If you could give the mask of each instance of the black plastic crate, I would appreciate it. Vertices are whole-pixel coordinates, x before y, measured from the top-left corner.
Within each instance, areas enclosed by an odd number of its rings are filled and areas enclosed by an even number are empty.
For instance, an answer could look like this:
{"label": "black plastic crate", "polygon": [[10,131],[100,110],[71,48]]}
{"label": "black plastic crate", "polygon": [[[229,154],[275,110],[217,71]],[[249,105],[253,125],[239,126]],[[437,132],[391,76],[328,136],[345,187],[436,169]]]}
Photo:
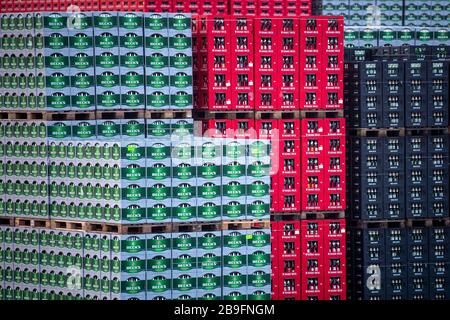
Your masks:
{"label": "black plastic crate", "polygon": [[388,265],[394,262],[403,263],[407,262],[407,247],[406,242],[402,243],[396,243],[398,244],[388,243],[386,245],[386,262]]}
{"label": "black plastic crate", "polygon": [[408,274],[408,299],[411,300],[428,300],[429,298],[429,282],[428,273],[421,276],[419,276],[411,275],[409,271]]}
{"label": "black plastic crate", "polygon": [[428,242],[428,229],[424,227],[414,227],[408,229],[408,238],[407,242],[408,250],[408,259],[409,263],[414,262],[428,262],[428,255],[429,251]]}
{"label": "black plastic crate", "polygon": [[448,154],[448,136],[446,135],[432,135],[428,136],[428,152],[429,154],[436,153],[441,153],[449,155]]}
{"label": "black plastic crate", "polygon": [[428,207],[426,199],[426,190],[425,192],[425,199],[415,200],[406,200],[406,218],[409,219],[416,219],[427,218],[428,214]]}
{"label": "black plastic crate", "polygon": [[450,58],[450,46],[446,45],[438,45],[436,46],[432,46],[431,49],[431,56],[433,60],[449,60]]}
{"label": "black plastic crate", "polygon": [[441,276],[434,276],[430,275],[429,280],[430,291],[430,295],[429,299],[432,300],[448,300],[450,296],[450,279],[449,275]]}
{"label": "black plastic crate", "polygon": [[[411,162],[408,162],[408,165],[406,171],[406,177],[405,179],[407,191],[411,191],[411,188],[417,186],[426,188],[428,181],[428,175],[427,170],[426,161],[421,159],[420,161],[426,162],[420,166],[422,167],[418,167],[417,163],[417,159],[414,159],[416,166],[414,168]],[[422,155],[412,155],[416,158]]]}
{"label": "black plastic crate", "polygon": [[387,275],[389,272],[390,267],[387,267],[386,274],[386,300],[406,300],[408,296],[408,286],[406,273],[405,276],[392,277]]}
{"label": "black plastic crate", "polygon": [[[405,66],[404,62],[400,61],[389,61],[387,62],[383,62],[382,64],[383,82],[385,84],[390,80],[399,80],[401,88],[403,87],[405,75]],[[398,91],[396,92],[400,92],[402,91]]]}
{"label": "black plastic crate", "polygon": [[404,219],[405,217],[405,208],[404,191],[402,188],[394,187],[384,187],[384,202],[383,206],[384,210],[384,214],[383,215],[385,219],[393,220]]}
{"label": "black plastic crate", "polygon": [[385,266],[381,265],[373,264],[372,265],[364,266],[362,271],[363,271],[364,276],[360,284],[363,288],[363,300],[385,300],[386,296],[385,289],[386,291],[385,271]]}
{"label": "black plastic crate", "polygon": [[405,62],[405,80],[406,84],[405,88],[408,89],[411,80],[420,80],[421,82],[425,86],[421,86],[419,90],[410,90],[414,93],[424,93],[424,90],[426,91],[427,67],[427,63],[424,61],[407,61],[409,62]]}
{"label": "black plastic crate", "polygon": [[384,161],[383,162],[383,166],[384,170],[398,170],[403,173],[404,172],[405,150],[405,138],[401,136],[395,137],[386,137],[382,139],[383,147],[383,153],[382,153]]}
{"label": "black plastic crate", "polygon": [[365,110],[360,112],[360,127],[363,128],[369,128],[374,129],[383,128],[383,117],[382,106],[381,104],[377,106],[376,110]]}
{"label": "black plastic crate", "polygon": [[382,62],[378,61],[371,61],[369,62],[361,62],[360,65],[360,70],[359,79],[360,77],[362,83],[366,83],[367,80],[377,80],[381,84],[383,78],[382,77]]}
{"label": "black plastic crate", "polygon": [[420,61],[424,61],[429,60],[432,56],[432,51],[430,46],[410,46],[410,50],[411,60]]}
{"label": "black plastic crate", "polygon": [[369,227],[367,228],[362,230],[362,234],[363,236],[362,241],[362,245],[365,247],[371,245],[376,246],[385,247],[385,234],[386,230],[385,228],[377,227]]}
{"label": "black plastic crate", "polygon": [[361,219],[366,220],[378,220],[383,218],[383,197],[382,190],[381,186],[377,188],[375,187],[371,187],[361,191],[361,199],[360,203],[361,211]]}

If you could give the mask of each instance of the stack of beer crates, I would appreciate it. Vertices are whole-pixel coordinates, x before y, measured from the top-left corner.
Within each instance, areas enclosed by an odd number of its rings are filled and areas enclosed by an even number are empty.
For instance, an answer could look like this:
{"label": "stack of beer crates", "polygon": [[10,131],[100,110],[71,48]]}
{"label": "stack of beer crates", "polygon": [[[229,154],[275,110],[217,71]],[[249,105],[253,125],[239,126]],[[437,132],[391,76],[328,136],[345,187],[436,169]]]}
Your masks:
{"label": "stack of beer crates", "polygon": [[71,13],[51,12],[2,15],[1,28],[2,47],[1,84],[1,183],[1,299],[96,299],[160,300],[165,299],[213,299],[250,300],[271,299],[270,273],[269,174],[270,161],[268,141],[230,139],[226,140],[195,136],[192,115],[192,82],[191,16],[187,14],[148,14],[112,11]]}
{"label": "stack of beer crates", "polygon": [[194,77],[194,90],[199,93],[194,100],[196,119],[202,119],[202,130],[204,134],[217,137],[257,137],[271,141],[271,156],[272,160],[270,189],[272,222],[272,299],[339,300],[346,298],[345,277],[345,156],[345,121],[343,117],[343,20],[339,17],[308,17],[302,18],[265,16],[254,18],[243,16],[219,16],[215,17],[199,16],[193,25],[194,35],[194,70],[198,71],[198,77]]}
{"label": "stack of beer crates", "polygon": [[346,102],[349,132],[348,160],[350,164],[348,172],[350,206],[348,210],[350,220],[348,261],[349,285],[349,296],[353,299],[392,300],[449,300],[448,282],[449,278],[449,244],[448,209],[449,205],[448,174],[448,98],[449,46],[430,46],[419,48],[411,47],[356,50],[349,50],[348,55],[354,61],[345,64]]}

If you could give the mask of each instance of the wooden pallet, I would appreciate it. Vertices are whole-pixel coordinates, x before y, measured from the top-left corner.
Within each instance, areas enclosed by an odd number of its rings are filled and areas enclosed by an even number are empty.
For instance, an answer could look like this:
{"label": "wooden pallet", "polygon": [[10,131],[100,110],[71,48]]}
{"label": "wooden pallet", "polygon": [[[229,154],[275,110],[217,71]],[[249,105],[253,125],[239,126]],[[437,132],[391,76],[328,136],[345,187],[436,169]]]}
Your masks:
{"label": "wooden pallet", "polygon": [[193,114],[195,119],[209,120],[220,119],[230,120],[243,119],[254,119],[255,115],[253,111],[252,110],[248,111],[243,110],[241,111],[236,110],[230,111],[225,111],[203,110],[194,110]]}
{"label": "wooden pallet", "polygon": [[338,211],[312,211],[290,212],[272,212],[271,217],[273,221],[297,220],[307,220],[314,219],[312,220],[335,219],[345,219],[345,211],[341,211],[337,210]]}
{"label": "wooden pallet", "polygon": [[427,128],[423,127],[425,128],[413,128],[415,129],[409,128],[405,129],[406,136],[407,135],[413,136],[432,135],[444,135],[449,133],[450,132],[450,128]]}
{"label": "wooden pallet", "polygon": [[140,234],[147,233],[148,229],[145,224],[120,224],[103,222],[87,221],[76,221],[57,219],[53,220],[52,218],[51,223],[51,229],[68,230],[74,231],[97,232],[107,233],[124,234]]}
{"label": "wooden pallet", "polygon": [[95,115],[96,113],[96,119],[102,120],[117,119],[143,119],[145,115],[145,114],[144,110],[96,110]]}
{"label": "wooden pallet", "polygon": [[172,223],[172,232],[195,232],[200,231],[200,224],[197,222],[183,222],[179,223],[175,222],[176,223]]}
{"label": "wooden pallet", "polygon": [[232,220],[228,221],[222,221],[222,230],[232,230],[251,229],[270,229],[270,221],[268,220]]}
{"label": "wooden pallet", "polygon": [[37,218],[20,217],[16,217],[15,220],[15,226],[18,227],[24,227],[41,228],[45,228],[50,229],[51,227],[51,223],[49,219]]}
{"label": "wooden pallet", "polygon": [[305,118],[344,118],[344,110],[300,110],[300,115],[302,119]]}
{"label": "wooden pallet", "polygon": [[106,110],[76,111],[38,111],[0,110],[0,120],[25,120],[29,121],[33,120],[54,121],[92,120],[99,119],[141,119],[145,118],[150,119],[192,119],[192,109],[180,110],[113,110]]}
{"label": "wooden pallet", "polygon": [[407,225],[405,220],[380,220],[378,221],[357,221],[353,223],[349,223],[349,227],[355,227],[359,229],[369,229],[384,228],[382,229],[389,228],[403,228]]}
{"label": "wooden pallet", "polygon": [[225,230],[256,229],[270,228],[270,220],[241,220],[219,221],[168,222],[135,224],[120,224],[103,222],[87,221],[79,221],[59,219],[50,219],[23,217],[14,217],[0,216],[0,226],[22,227],[43,228],[79,232],[93,232],[117,234],[150,234],[180,232],[211,232]]}
{"label": "wooden pallet", "polygon": [[286,221],[301,220],[301,212],[272,212],[271,215],[271,220],[274,221]]}
{"label": "wooden pallet", "polygon": [[191,119],[192,117],[192,110],[190,109],[184,109],[186,110],[181,109],[179,110],[172,109],[168,110],[145,110],[145,118],[148,119]]}
{"label": "wooden pallet", "polygon": [[262,111],[255,111],[255,119],[259,120],[263,120],[268,119],[266,120],[275,119],[273,120],[280,119],[299,119],[300,117],[300,111],[298,110],[283,110],[269,111],[271,110],[264,111],[260,110]]}
{"label": "wooden pallet", "polygon": [[14,226],[15,224],[15,222],[14,217],[4,216],[0,216],[0,226]]}
{"label": "wooden pallet", "polygon": [[9,120],[25,120],[29,121],[33,120],[54,121],[92,120],[96,119],[95,118],[95,111],[12,111],[0,111],[0,119]]}
{"label": "wooden pallet", "polygon": [[314,219],[318,220],[329,219],[345,219],[345,211],[304,211],[299,213],[301,221],[302,220],[309,220]]}
{"label": "wooden pallet", "polygon": [[405,224],[409,227],[435,227],[450,226],[450,218],[428,218],[427,219],[423,219],[407,220]]}
{"label": "wooden pallet", "polygon": [[358,129],[350,130],[350,134],[353,136],[368,137],[394,137],[405,136],[405,132],[406,132],[404,128],[394,129],[378,129],[360,128],[362,129]]}

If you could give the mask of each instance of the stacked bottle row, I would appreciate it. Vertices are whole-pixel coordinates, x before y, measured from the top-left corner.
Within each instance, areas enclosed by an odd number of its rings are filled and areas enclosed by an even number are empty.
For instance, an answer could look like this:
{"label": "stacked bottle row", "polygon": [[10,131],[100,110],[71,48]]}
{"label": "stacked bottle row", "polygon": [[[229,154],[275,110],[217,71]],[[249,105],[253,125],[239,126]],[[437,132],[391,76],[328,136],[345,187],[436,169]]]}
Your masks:
{"label": "stacked bottle row", "polygon": [[46,127],[43,122],[2,122],[0,124],[0,160],[1,166],[0,170],[1,202],[1,215],[12,215],[16,213],[37,217],[43,217],[48,216],[49,200],[47,136]]}
{"label": "stacked bottle row", "polygon": [[281,213],[297,213],[301,211],[334,210],[345,210],[346,205],[345,192],[345,156],[346,152],[345,139],[345,118],[328,118],[324,119],[308,118],[306,119],[282,119],[278,120],[268,119],[255,120],[251,119],[244,119],[230,120],[222,119],[202,121],[203,133],[209,137],[226,138],[248,138],[267,139],[271,141],[270,155],[272,160],[271,175],[271,211]]}
{"label": "stacked bottle row", "polygon": [[192,78],[191,19],[190,15],[172,14],[151,14],[116,12],[87,12],[71,14],[64,12],[47,12],[43,13],[2,14],[0,28],[1,45],[0,86],[1,108],[7,110],[72,110],[77,111],[101,109],[192,109]]}
{"label": "stacked bottle row", "polygon": [[390,46],[403,46],[407,45],[412,46],[425,46],[450,45],[450,35],[447,27],[442,27],[383,27],[384,28],[350,27],[346,27],[344,33],[345,43],[345,47],[360,48]]}
{"label": "stacked bottle row", "polygon": [[224,16],[218,17],[198,16],[193,21],[194,83],[194,90],[197,94],[194,103],[195,108],[211,110],[256,110],[343,109],[343,21],[341,17],[275,18],[253,18]]}
{"label": "stacked bottle row", "polygon": [[397,61],[388,56],[381,55],[370,61],[366,60],[362,62],[349,62],[345,64],[345,80],[346,104],[349,120],[349,127],[358,128],[419,128],[426,127],[431,128],[448,127],[449,90],[448,86],[449,72],[449,64],[448,57],[441,60],[436,56],[427,61],[415,60]]}
{"label": "stacked bottle row", "polygon": [[199,1],[192,2],[185,0],[156,0],[134,1],[130,0],[116,1],[101,0],[99,1],[87,0],[83,1],[79,0],[49,0],[43,1],[27,0],[17,3],[12,0],[4,0],[0,12],[27,12],[31,9],[36,12],[53,11],[68,11],[74,7],[82,11],[122,11],[145,12],[184,12],[194,14],[210,15],[225,14],[243,14],[248,16],[287,15],[295,16],[311,14],[312,0],[307,0],[295,1],[291,0],[275,1],[244,0],[236,1],[223,0]]}
{"label": "stacked bottle row", "polygon": [[435,218],[449,217],[449,167],[448,135],[425,135],[419,131],[419,135],[414,135],[386,137],[349,137],[351,158],[350,156],[349,184],[350,198],[349,214],[353,219],[372,220],[379,220],[388,219],[393,220]]}
{"label": "stacked bottle row", "polygon": [[[249,16],[303,16],[311,14],[311,0],[305,0],[297,1],[287,0],[275,1],[271,0],[267,1],[253,0],[246,0],[232,1],[224,0],[202,1],[191,2],[186,0],[170,0],[166,2],[171,4],[170,12],[189,12],[193,14],[208,15],[212,15],[213,16],[227,14]],[[151,1],[157,8],[160,2],[165,2],[165,0],[157,0],[155,1]]]}
{"label": "stacked bottle row", "polygon": [[0,298],[10,300],[143,300],[188,299],[211,300],[217,299],[236,300],[269,300],[271,291],[270,276],[270,229],[248,229],[196,232],[159,233],[127,235],[113,235],[106,233],[94,233],[56,230],[40,228],[14,227],[0,226],[0,267],[1,271]]}
{"label": "stacked bottle row", "polygon": [[[245,140],[194,137],[189,131],[178,127],[175,135],[154,137],[136,136],[130,139],[112,140],[98,140],[87,134],[80,134],[80,130],[91,133],[96,126],[89,123],[72,128],[61,121],[47,125],[48,136],[38,146],[26,140],[14,139],[4,142],[3,175],[3,213],[9,216],[49,217],[56,219],[98,221],[122,223],[140,223],[198,221],[214,221],[238,219],[265,219],[269,218],[270,197],[269,193],[270,179],[270,141],[249,139]],[[41,180],[32,183],[28,177],[35,175],[34,165],[40,170]],[[36,164],[32,152],[36,148],[43,155]],[[88,139],[77,139],[69,133],[78,129],[78,136],[88,136]],[[6,129],[22,130],[28,126],[17,125]],[[35,202],[41,210],[35,212]],[[35,194],[36,187],[42,193]]]}
{"label": "stacked bottle row", "polygon": [[408,226],[399,223],[386,226],[376,224],[362,228],[349,228],[349,254],[348,261],[349,273],[356,275],[349,280],[349,288],[352,299],[366,300],[450,300],[450,288],[449,284],[450,278],[450,228],[435,221],[430,227],[423,224]]}
{"label": "stacked bottle row", "polygon": [[280,300],[346,300],[346,240],[345,219],[334,219],[332,220],[314,220],[272,221],[272,271],[273,299]]}
{"label": "stacked bottle row", "polygon": [[356,1],[344,0],[323,0],[322,5],[322,14],[327,15],[344,15],[347,26],[420,26],[439,26],[448,27],[448,18],[450,14],[450,8],[447,1],[443,0],[424,1],[418,0],[360,0]]}

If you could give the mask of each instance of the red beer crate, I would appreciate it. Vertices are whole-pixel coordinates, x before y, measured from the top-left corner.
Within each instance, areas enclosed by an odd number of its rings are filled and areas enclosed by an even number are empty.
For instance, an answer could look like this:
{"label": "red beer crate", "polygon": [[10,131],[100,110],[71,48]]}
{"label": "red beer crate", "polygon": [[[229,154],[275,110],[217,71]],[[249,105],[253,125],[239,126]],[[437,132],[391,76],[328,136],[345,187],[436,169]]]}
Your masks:
{"label": "red beer crate", "polygon": [[300,92],[300,108],[301,110],[305,109],[309,109],[314,110],[322,109],[321,106],[322,102],[321,101],[321,92],[319,89],[311,88],[303,88],[302,92]]}
{"label": "red beer crate", "polygon": [[279,196],[279,189],[278,180],[276,176],[271,176],[270,179],[270,187],[271,207],[271,212],[278,212],[275,210],[278,210]]}
{"label": "red beer crate", "polygon": [[337,210],[345,210],[346,206],[346,195],[345,191],[340,192],[332,191],[327,191],[325,195],[322,197],[324,198],[322,210],[326,210],[330,211]]}
{"label": "red beer crate", "polygon": [[[344,18],[341,16],[324,16],[320,17],[322,22],[320,27],[321,35],[323,35],[323,43],[328,44],[326,48],[328,50],[340,50],[340,51],[344,50],[343,42],[344,32]],[[334,37],[337,39],[329,42],[330,37]]]}
{"label": "red beer crate", "polygon": [[276,56],[278,48],[276,39],[277,35],[277,20],[273,18],[255,18],[254,30],[255,36],[255,110],[276,110],[277,106],[277,60]]}
{"label": "red beer crate", "polygon": [[333,210],[332,208],[336,207],[335,210],[341,210],[345,209],[346,205],[346,199],[345,192],[346,188],[345,173],[325,173],[324,186],[326,189],[326,191],[329,195],[334,194],[339,194],[339,198],[340,202],[339,208],[331,203],[329,198],[326,203],[329,210]]}
{"label": "red beer crate", "polygon": [[327,118],[322,120],[323,121],[324,135],[330,137],[341,136],[345,136],[346,131],[345,126],[345,119],[343,118],[335,118],[329,119],[331,118]]}
{"label": "red beer crate", "polygon": [[279,156],[279,174],[284,175],[297,175],[299,178],[300,176],[301,161],[297,156],[293,156],[287,155],[285,156]]}
{"label": "red beer crate", "polygon": [[322,43],[320,31],[322,22],[320,18],[312,17],[300,19],[300,30],[301,34],[300,39],[300,70],[304,70],[300,79],[300,87],[302,91],[300,94],[300,109],[321,109],[321,91],[320,89],[322,85],[321,73],[322,63],[321,55],[319,52]]}
{"label": "red beer crate", "polygon": [[[302,241],[304,240],[311,239],[316,239],[322,243],[323,241],[324,230],[323,225],[323,221],[321,220],[302,220],[300,223],[301,234],[302,236]],[[302,249],[307,249],[306,244],[307,243],[303,242],[302,243]],[[322,245],[317,249],[319,250],[315,250],[313,251],[321,252]]]}
{"label": "red beer crate", "polygon": [[282,226],[280,226],[282,223],[282,221],[272,221],[270,222],[271,230],[271,246],[273,251],[275,249],[273,248],[278,248],[278,241],[279,241],[282,228]]}
{"label": "red beer crate", "polygon": [[270,119],[264,120],[266,119],[257,119],[259,120],[255,120],[255,127],[259,139],[266,139],[275,138],[275,139],[279,138],[279,133],[276,132],[280,129],[278,129],[278,120]]}
{"label": "red beer crate", "polygon": [[232,58],[232,80],[231,84],[233,95],[232,104],[235,105],[237,110],[249,110],[254,109],[254,76],[253,67],[254,63],[253,58],[254,56],[253,51],[254,47],[253,38],[253,20],[243,17],[233,17],[231,24],[232,39],[231,44]]}
{"label": "red beer crate", "polygon": [[233,81],[231,87],[232,94],[231,105],[231,109],[242,110],[253,110],[254,108],[253,80],[248,80],[252,78],[252,73],[233,73],[240,80]]}
{"label": "red beer crate", "polygon": [[[275,72],[265,72],[257,71],[255,75],[255,95],[254,110],[277,110],[277,102],[275,80]],[[272,58],[270,57],[262,57],[265,58]]]}
{"label": "red beer crate", "polygon": [[299,277],[282,277],[281,275],[280,279],[280,283],[279,288],[280,292],[279,297],[280,295],[280,300],[298,300],[301,296],[301,278]]}
{"label": "red beer crate", "polygon": [[323,72],[323,79],[322,81],[325,85],[322,98],[325,109],[343,109],[343,61],[343,17],[326,17],[322,26],[322,34],[323,38],[322,43],[323,61],[322,63],[325,67],[325,72]]}
{"label": "red beer crate", "polygon": [[307,170],[303,172],[302,173],[302,192],[314,193],[318,193],[320,194],[325,188],[325,184],[323,180],[323,175],[321,171],[319,170]]}
{"label": "red beer crate", "polygon": [[301,130],[300,131],[301,124],[299,119],[281,119],[277,121],[279,121],[279,125],[280,135],[281,139],[299,139]]}
{"label": "red beer crate", "polygon": [[284,139],[279,141],[280,155],[284,157],[289,156],[300,156],[301,147],[301,143],[300,139]]}
{"label": "red beer crate", "polygon": [[301,122],[301,135],[302,139],[312,138],[316,137],[319,138],[323,136],[324,132],[324,128],[323,119],[315,118],[308,118],[306,119],[302,119]]}
{"label": "red beer crate", "polygon": [[317,191],[312,191],[302,190],[302,196],[301,201],[302,207],[301,211],[312,211],[327,210],[324,199],[327,195],[325,191],[321,190]]}
{"label": "red beer crate", "polygon": [[[277,109],[282,110],[294,110],[298,109],[299,104],[299,100],[300,94],[298,86],[298,80],[299,76],[297,71],[291,71],[289,72],[282,68],[277,74],[278,80],[277,79],[278,86],[277,105]],[[285,56],[283,55],[282,59],[290,59],[294,56]]]}
{"label": "red beer crate", "polygon": [[170,12],[171,10],[171,5],[172,1],[170,0],[147,0],[145,6],[145,11],[148,12]]}
{"label": "red beer crate", "polygon": [[334,154],[330,152],[326,152],[328,153],[324,153],[323,160],[322,165],[323,163],[324,172],[328,173],[329,174],[341,173],[345,173],[345,154],[337,154],[339,153]]}
{"label": "red beer crate", "polygon": [[280,239],[284,240],[282,241],[288,240],[297,241],[296,244],[297,242],[296,248],[300,248],[300,221],[298,220],[293,220],[291,221],[280,221],[279,223],[281,224],[280,229],[281,234]]}
{"label": "red beer crate", "polygon": [[79,7],[81,11],[95,11],[99,10],[99,6],[97,1],[89,0],[84,1],[80,0],[72,0],[67,3],[67,6],[74,5],[72,6],[77,6]]}
{"label": "red beer crate", "polygon": [[323,154],[330,156],[345,156],[345,152],[346,148],[345,146],[346,140],[344,135],[339,136],[335,135],[337,136],[322,136],[323,150],[322,148]]}
{"label": "red beer crate", "polygon": [[343,107],[343,88],[336,88],[332,89],[330,88],[326,88],[326,90],[322,90],[322,94],[321,101],[322,109],[328,109],[332,110],[337,109],[342,109]]}
{"label": "red beer crate", "polygon": [[323,232],[325,239],[344,239],[345,241],[346,235],[346,220],[344,219],[325,219],[327,220],[323,220],[322,226]]}
{"label": "red beer crate", "polygon": [[279,274],[280,276],[278,257],[278,244],[280,232],[279,221],[271,221],[270,225],[271,227],[271,270],[272,299],[279,299]]}
{"label": "red beer crate", "polygon": [[302,299],[307,300],[309,296],[317,296],[319,300],[324,298],[323,297],[323,226],[322,221],[318,220],[301,220],[301,230],[302,238],[301,242],[302,252]]}
{"label": "red beer crate", "polygon": [[346,300],[346,278],[345,274],[343,275],[325,275],[324,288],[324,299],[327,300]]}
{"label": "red beer crate", "polygon": [[302,155],[310,156],[314,156],[318,157],[325,154],[326,149],[324,148],[326,147],[325,143],[328,142],[323,136],[305,136],[307,137],[302,137]]}
{"label": "red beer crate", "polygon": [[279,191],[284,195],[299,195],[301,190],[300,187],[300,176],[296,174],[280,174],[279,176],[278,174],[278,179]]}
{"label": "red beer crate", "polygon": [[234,133],[234,124],[233,120],[223,119],[213,119],[209,120],[202,120],[202,133],[207,135],[209,137],[223,138],[227,138],[233,137]]}
{"label": "red beer crate", "polygon": [[235,131],[235,138],[243,138],[256,139],[255,123],[255,119],[235,119],[237,120],[233,120],[233,128]]}
{"label": "red beer crate", "polygon": [[[301,278],[302,282],[301,289],[301,300],[323,300],[324,296],[323,275],[319,274],[302,274]],[[310,259],[310,263],[315,263],[315,259]]]}
{"label": "red beer crate", "polygon": [[[212,19],[201,20],[201,23],[205,22],[207,32],[206,36],[207,60],[208,84],[207,83],[208,97],[208,109],[213,110],[228,110],[233,109],[231,102],[231,90],[230,85],[231,81],[230,46],[231,38],[228,32],[230,23],[225,16],[221,17],[215,17]],[[203,43],[201,46],[204,47]]]}
{"label": "red beer crate", "polygon": [[325,256],[330,257],[345,257],[346,237],[345,219],[333,219],[331,220],[323,220],[323,231],[325,246]]}
{"label": "red beer crate", "polygon": [[324,283],[325,297],[326,300],[346,300],[346,238],[345,219],[324,220],[325,258],[325,279]]}
{"label": "red beer crate", "polygon": [[279,206],[280,212],[286,213],[291,212],[299,212],[301,209],[301,205],[300,192],[298,192],[294,194],[282,194],[280,195]]}

